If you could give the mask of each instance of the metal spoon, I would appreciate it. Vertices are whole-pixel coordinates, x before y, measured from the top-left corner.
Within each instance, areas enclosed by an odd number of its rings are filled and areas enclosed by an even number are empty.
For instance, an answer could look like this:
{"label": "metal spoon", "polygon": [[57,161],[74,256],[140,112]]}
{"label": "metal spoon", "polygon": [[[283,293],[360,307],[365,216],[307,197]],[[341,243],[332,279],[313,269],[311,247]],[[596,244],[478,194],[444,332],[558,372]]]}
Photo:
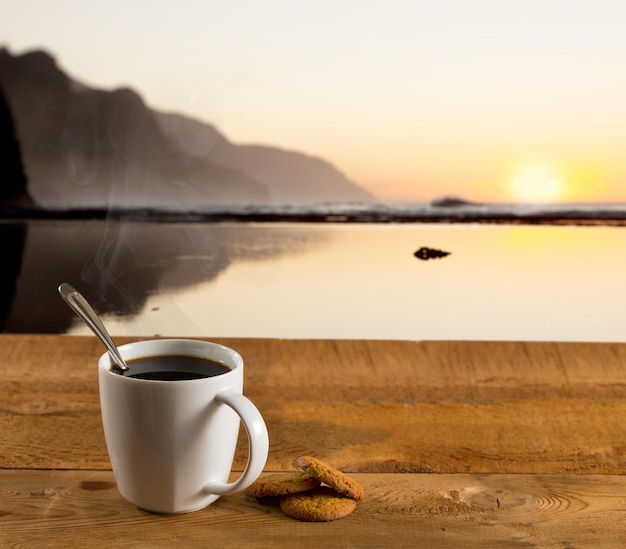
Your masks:
{"label": "metal spoon", "polygon": [[118,350],[101,320],[88,302],[77,290],[67,283],[62,283],[58,288],[59,294],[75,313],[80,317],[107,348],[111,357],[115,364],[113,366],[117,369],[124,371],[129,369]]}

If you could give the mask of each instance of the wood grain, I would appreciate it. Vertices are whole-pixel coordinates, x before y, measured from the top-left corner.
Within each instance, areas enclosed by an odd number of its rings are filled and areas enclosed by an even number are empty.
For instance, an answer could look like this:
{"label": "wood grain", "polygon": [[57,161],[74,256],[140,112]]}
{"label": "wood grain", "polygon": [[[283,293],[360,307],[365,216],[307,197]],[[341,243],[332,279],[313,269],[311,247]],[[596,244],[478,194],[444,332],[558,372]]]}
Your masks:
{"label": "wood grain", "polygon": [[[364,486],[367,495],[350,517],[327,524],[302,523],[283,516],[279,509],[239,495],[224,497],[201,512],[172,516],[148,514],[127,503],[118,492],[105,448],[99,409],[96,362],[103,349],[94,337],[0,335],[0,548],[43,547],[269,547],[521,547],[626,547],[626,352],[624,344],[490,342],[426,342],[218,339],[241,352],[246,364],[245,391],[264,414],[270,434],[270,454],[265,471],[291,470],[293,458],[306,453],[320,457],[353,474]],[[245,460],[243,438],[234,469],[241,470]]]}
{"label": "wood grain", "polygon": [[[351,472],[517,473],[554,473],[558,472],[624,474],[626,468],[626,344],[479,342],[424,342],[219,339],[242,352],[246,365],[245,391],[264,414],[271,437],[268,470],[290,469],[293,458],[305,453],[315,454]],[[103,348],[94,337],[1,335],[0,350],[6,358],[0,370],[0,468],[109,470],[110,466],[101,427],[95,363]],[[244,466],[245,448],[236,457],[236,469]]]}
{"label": "wood grain", "polygon": [[303,523],[283,516],[277,507],[264,505],[243,495],[226,496],[202,511],[183,515],[156,515],[140,511],[120,497],[111,472],[75,471],[6,471],[0,471],[0,546],[4,548],[45,547],[205,547],[220,539],[227,547],[384,547],[539,547],[544,548],[589,547],[618,548],[626,545],[626,477],[602,475],[495,475],[358,474],[354,477],[363,484],[366,495],[350,516],[332,523]]}

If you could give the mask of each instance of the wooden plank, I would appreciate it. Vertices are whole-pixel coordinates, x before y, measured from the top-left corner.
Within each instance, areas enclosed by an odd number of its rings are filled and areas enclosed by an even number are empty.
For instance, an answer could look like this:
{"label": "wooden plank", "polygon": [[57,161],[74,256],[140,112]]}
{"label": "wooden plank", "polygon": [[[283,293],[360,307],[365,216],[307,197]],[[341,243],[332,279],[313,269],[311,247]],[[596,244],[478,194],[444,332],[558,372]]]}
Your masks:
{"label": "wooden plank", "polygon": [[[250,388],[271,382],[273,387],[295,391],[304,387],[331,392],[331,397],[370,398],[384,397],[444,400],[521,398],[540,395],[575,397],[622,398],[626,389],[626,344],[587,343],[441,341],[412,342],[400,341],[233,339],[212,339],[236,348],[244,357],[247,367],[247,382]],[[48,393],[93,391],[96,361],[104,348],[94,337],[21,335],[0,334],[0,348],[4,352],[0,374],[3,392],[18,391]],[[119,344],[133,340],[129,338],[117,338]]]}
{"label": "wooden plank", "polygon": [[[220,339],[241,352],[246,362],[246,394],[257,404],[266,419],[271,439],[268,469],[289,469],[292,459],[306,452],[317,455],[351,471],[365,472],[602,473],[626,473],[626,344],[479,342],[423,342]],[[0,370],[0,468],[110,469],[100,422],[95,363],[103,348],[94,337],[1,335],[0,351],[5,359]],[[243,448],[236,457],[236,469],[242,468],[246,455]]]}
{"label": "wooden plank", "polygon": [[149,514],[134,507],[120,497],[111,472],[75,471],[6,471],[0,471],[0,547],[162,547],[175,545],[185,547],[225,546],[234,547],[317,547],[321,546],[382,547],[494,547],[529,546],[547,548],[581,547],[622,547],[626,545],[626,477],[603,475],[492,475],[358,474],[354,476],[364,485],[366,496],[352,515],[331,523],[305,523],[284,517],[277,507],[264,505],[243,495],[226,496],[204,510],[189,514],[168,516]]}

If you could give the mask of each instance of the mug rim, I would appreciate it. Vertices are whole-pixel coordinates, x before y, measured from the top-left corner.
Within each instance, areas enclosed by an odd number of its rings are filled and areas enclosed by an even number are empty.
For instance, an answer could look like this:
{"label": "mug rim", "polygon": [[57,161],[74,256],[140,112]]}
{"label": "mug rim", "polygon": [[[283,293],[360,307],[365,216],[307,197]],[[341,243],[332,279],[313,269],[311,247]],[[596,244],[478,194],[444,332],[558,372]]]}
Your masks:
{"label": "mug rim", "polygon": [[[175,355],[190,356],[204,358],[224,364],[230,370],[215,376],[195,379],[177,380],[176,383],[190,383],[207,382],[233,374],[243,367],[243,359],[239,352],[225,345],[201,339],[179,338],[158,338],[133,341],[117,347],[124,360],[143,357]],[[113,361],[107,350],[98,358],[98,368],[109,374],[119,378],[134,382],[147,383],[171,383],[170,381],[127,377],[115,372],[111,369]],[[225,361],[201,352],[203,350],[212,349],[228,356],[231,360]],[[128,351],[135,348],[149,347],[153,345],[162,348],[153,352],[141,352],[133,353]],[[168,346],[188,347],[189,351],[179,350],[174,350],[170,352],[164,352]],[[194,348],[197,352],[191,352]]]}

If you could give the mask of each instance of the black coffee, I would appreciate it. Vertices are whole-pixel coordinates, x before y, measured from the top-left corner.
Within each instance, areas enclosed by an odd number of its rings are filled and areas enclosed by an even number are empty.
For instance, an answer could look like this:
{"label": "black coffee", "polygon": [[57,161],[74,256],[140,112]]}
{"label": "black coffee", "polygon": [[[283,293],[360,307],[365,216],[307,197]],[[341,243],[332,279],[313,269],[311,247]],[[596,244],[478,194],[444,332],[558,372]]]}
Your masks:
{"label": "black coffee", "polygon": [[198,357],[181,355],[163,355],[137,358],[126,361],[129,368],[123,375],[127,377],[149,380],[170,381],[177,381],[198,379],[216,376],[230,371],[230,368],[221,363]]}

